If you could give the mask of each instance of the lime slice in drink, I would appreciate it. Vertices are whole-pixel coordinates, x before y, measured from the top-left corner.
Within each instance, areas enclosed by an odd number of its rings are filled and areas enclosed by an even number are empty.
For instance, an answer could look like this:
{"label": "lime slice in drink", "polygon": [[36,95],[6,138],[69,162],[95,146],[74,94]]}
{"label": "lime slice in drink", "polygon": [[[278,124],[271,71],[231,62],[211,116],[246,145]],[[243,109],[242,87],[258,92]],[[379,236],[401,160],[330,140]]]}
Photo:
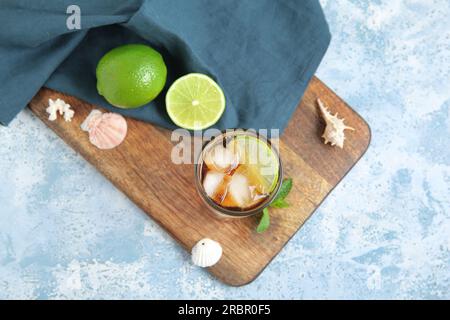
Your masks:
{"label": "lime slice in drink", "polygon": [[230,147],[234,149],[239,155],[241,165],[236,171],[246,176],[250,180],[249,183],[257,188],[260,193],[265,194],[270,194],[275,188],[278,182],[279,176],[279,158],[270,145],[263,140],[253,136],[241,135],[243,136],[237,136],[234,140],[230,142]]}
{"label": "lime slice in drink", "polygon": [[180,127],[191,130],[199,130],[207,128],[215,124],[220,118],[224,112],[226,103],[224,94],[222,90],[215,81],[206,75],[193,73],[184,76],[175,81],[169,89],[166,98],[166,106],[168,114],[174,123]]}

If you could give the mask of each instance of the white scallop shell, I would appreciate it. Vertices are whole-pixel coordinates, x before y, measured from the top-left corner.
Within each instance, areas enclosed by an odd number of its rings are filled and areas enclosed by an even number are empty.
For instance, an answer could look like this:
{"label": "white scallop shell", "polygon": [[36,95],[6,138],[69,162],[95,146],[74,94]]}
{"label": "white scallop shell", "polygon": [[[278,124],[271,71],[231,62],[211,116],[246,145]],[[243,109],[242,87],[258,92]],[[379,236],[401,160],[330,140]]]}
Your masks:
{"label": "white scallop shell", "polygon": [[221,245],[217,242],[206,238],[199,241],[192,249],[192,262],[196,265],[202,267],[209,267],[215,265],[220,259],[222,255],[222,249]]}
{"label": "white scallop shell", "polygon": [[98,110],[93,110],[82,124],[81,129],[89,133],[89,141],[99,149],[111,149],[116,147],[122,143],[126,136],[127,132],[127,124],[124,117],[118,114],[112,113],[102,113]]}

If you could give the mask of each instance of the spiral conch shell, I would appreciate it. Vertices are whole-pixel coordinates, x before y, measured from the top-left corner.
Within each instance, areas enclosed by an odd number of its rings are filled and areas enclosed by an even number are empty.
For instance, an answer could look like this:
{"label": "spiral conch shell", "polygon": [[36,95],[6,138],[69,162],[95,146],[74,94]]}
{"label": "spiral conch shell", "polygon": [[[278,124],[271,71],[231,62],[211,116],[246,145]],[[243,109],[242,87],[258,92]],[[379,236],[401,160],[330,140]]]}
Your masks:
{"label": "spiral conch shell", "polygon": [[220,259],[222,255],[222,249],[221,245],[217,242],[206,238],[199,241],[192,249],[192,262],[196,265],[204,268],[212,266],[216,264]]}
{"label": "spiral conch shell", "polygon": [[81,125],[81,129],[89,133],[89,141],[98,148],[104,150],[115,148],[123,142],[127,133],[127,124],[124,117],[115,113],[103,113],[98,110],[93,110]]}
{"label": "spiral conch shell", "polygon": [[324,140],[325,145],[329,143],[333,146],[337,146],[342,149],[344,145],[345,137],[345,130],[350,130],[354,131],[355,129],[351,127],[345,125],[344,121],[345,119],[338,118],[338,114],[332,115],[325,106],[319,98],[317,101],[322,115],[326,123],[326,127],[322,137]]}

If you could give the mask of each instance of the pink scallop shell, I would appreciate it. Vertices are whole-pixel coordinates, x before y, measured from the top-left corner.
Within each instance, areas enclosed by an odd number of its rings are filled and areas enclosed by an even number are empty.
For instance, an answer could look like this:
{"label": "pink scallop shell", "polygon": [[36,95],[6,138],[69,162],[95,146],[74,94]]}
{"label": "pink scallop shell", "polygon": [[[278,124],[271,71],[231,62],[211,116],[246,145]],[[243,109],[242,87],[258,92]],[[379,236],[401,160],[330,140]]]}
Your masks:
{"label": "pink scallop shell", "polygon": [[98,148],[104,150],[112,149],[116,147],[121,144],[124,140],[126,136],[127,132],[127,125],[126,121],[124,117],[118,114],[112,113],[107,113],[99,115],[95,115],[88,120],[87,126],[89,134],[89,138],[90,142]]}

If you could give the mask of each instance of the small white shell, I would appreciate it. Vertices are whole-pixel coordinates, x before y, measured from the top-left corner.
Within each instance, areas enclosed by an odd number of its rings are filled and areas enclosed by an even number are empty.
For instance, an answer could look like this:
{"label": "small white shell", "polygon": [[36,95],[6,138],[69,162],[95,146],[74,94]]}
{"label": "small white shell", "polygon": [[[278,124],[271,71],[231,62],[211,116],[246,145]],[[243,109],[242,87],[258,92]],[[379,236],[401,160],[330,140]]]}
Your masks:
{"label": "small white shell", "polygon": [[217,242],[206,238],[199,241],[192,249],[192,262],[196,265],[202,267],[209,267],[215,265],[220,259],[222,255],[222,249],[221,245]]}
{"label": "small white shell", "polygon": [[325,145],[329,143],[333,146],[337,146],[342,149],[344,145],[345,137],[344,130],[350,130],[354,131],[355,129],[351,127],[345,125],[344,120],[337,117],[337,113],[334,115],[331,114],[319,98],[317,101],[322,115],[326,123],[326,127],[322,137],[324,140]]}
{"label": "small white shell", "polygon": [[75,112],[72,110],[70,105],[68,104],[63,100],[59,98],[55,100],[49,99],[49,103],[48,107],[46,111],[49,115],[49,120],[54,122],[57,118],[57,114],[63,115],[64,119],[66,122],[70,122],[74,116]]}

